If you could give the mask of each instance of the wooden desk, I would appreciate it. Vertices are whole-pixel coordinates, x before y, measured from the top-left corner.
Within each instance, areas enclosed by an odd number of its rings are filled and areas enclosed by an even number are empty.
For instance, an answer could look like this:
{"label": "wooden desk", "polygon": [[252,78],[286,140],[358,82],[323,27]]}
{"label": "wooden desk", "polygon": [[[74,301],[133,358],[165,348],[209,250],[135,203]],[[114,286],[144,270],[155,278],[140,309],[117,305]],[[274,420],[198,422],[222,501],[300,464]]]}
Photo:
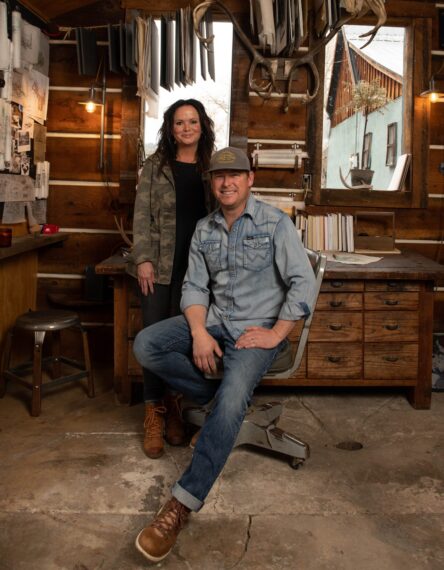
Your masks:
{"label": "wooden desk", "polygon": [[[433,310],[433,287],[437,277],[444,275],[444,267],[416,253],[406,251],[399,255],[385,256],[381,261],[363,266],[328,262],[322,287],[311,328],[307,348],[299,370],[291,378],[267,381],[268,385],[350,387],[400,387],[405,389],[412,406],[418,409],[430,408],[431,392]],[[131,400],[131,382],[142,374],[132,354],[132,342],[141,325],[140,308],[130,286],[135,280],[125,273],[126,263],[119,255],[108,258],[95,267],[97,273],[112,275],[114,279],[114,340],[115,388],[120,401],[128,405]],[[297,337],[297,329],[292,338]]]}
{"label": "wooden desk", "polygon": [[5,335],[20,314],[36,307],[37,276],[38,264],[38,249],[66,240],[68,235],[59,233],[50,235],[25,236],[13,238],[11,247],[0,248],[0,305],[1,309],[0,330],[0,352],[2,352]]}

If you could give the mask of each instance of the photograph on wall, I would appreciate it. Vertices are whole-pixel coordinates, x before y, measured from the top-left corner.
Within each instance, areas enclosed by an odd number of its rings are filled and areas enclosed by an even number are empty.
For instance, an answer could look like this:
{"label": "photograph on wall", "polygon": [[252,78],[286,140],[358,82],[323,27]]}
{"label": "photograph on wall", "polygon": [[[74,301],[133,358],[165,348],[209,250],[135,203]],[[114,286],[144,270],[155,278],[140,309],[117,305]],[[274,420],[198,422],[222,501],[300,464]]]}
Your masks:
{"label": "photograph on wall", "polygon": [[16,133],[17,148],[17,152],[21,153],[26,152],[31,150],[31,140],[29,135],[29,131],[19,130]]}
{"label": "photograph on wall", "polygon": [[34,135],[34,121],[31,116],[30,116],[25,112],[23,112],[22,121],[22,131],[26,131],[29,132],[29,138],[32,139]]}
{"label": "photograph on wall", "polygon": [[11,107],[11,128],[14,129],[20,129],[22,125],[22,112],[19,105],[12,102]]}
{"label": "photograph on wall", "polygon": [[9,169],[11,173],[16,174],[20,174],[21,172],[21,155],[17,153],[13,153],[11,158],[10,169]]}
{"label": "photograph on wall", "polygon": [[26,154],[25,153],[20,155],[21,159],[20,160],[20,174],[23,175],[29,176],[30,172],[30,157]]}
{"label": "photograph on wall", "polygon": [[12,85],[11,100],[15,103],[24,106],[26,103],[26,88],[25,77],[26,73],[21,71],[14,70],[12,74]]}

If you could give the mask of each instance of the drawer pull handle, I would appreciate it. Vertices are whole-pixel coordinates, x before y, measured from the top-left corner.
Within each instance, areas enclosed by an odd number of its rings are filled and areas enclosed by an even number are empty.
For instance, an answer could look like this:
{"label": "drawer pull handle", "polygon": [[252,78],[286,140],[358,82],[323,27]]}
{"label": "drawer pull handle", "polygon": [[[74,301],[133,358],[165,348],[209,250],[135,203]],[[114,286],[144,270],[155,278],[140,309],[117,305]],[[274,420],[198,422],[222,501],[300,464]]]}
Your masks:
{"label": "drawer pull handle", "polygon": [[384,304],[390,306],[395,306],[399,304],[399,301],[397,300],[392,300],[388,299],[384,301]]}
{"label": "drawer pull handle", "polygon": [[330,324],[329,327],[332,331],[338,331],[342,329],[343,325],[341,324]]}
{"label": "drawer pull handle", "polygon": [[397,324],[386,324],[384,328],[390,331],[394,331],[399,329],[399,325]]}
{"label": "drawer pull handle", "polygon": [[398,287],[398,283],[396,282],[388,282],[388,287],[392,288],[396,288]]}
{"label": "drawer pull handle", "polygon": [[339,288],[343,286],[343,281],[332,281],[331,284],[331,286],[335,288]]}
{"label": "drawer pull handle", "polygon": [[328,356],[327,360],[333,363],[339,363],[341,361],[341,357],[337,356]]}
{"label": "drawer pull handle", "polygon": [[400,359],[396,356],[384,356],[383,359],[388,362],[392,362],[393,363],[398,361]]}
{"label": "drawer pull handle", "polygon": [[331,307],[336,308],[342,306],[342,301],[331,301],[330,304]]}

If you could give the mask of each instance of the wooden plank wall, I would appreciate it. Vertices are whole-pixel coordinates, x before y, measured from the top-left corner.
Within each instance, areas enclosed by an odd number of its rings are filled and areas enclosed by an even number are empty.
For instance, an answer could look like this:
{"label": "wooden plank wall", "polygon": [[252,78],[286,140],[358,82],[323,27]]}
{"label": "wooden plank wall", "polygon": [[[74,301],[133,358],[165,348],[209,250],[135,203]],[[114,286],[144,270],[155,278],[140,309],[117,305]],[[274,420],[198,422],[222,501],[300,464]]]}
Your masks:
{"label": "wooden plank wall", "polygon": [[[104,259],[123,243],[114,226],[113,214],[122,215],[129,227],[131,203],[134,195],[135,158],[126,156],[131,149],[135,152],[139,103],[133,87],[120,77],[110,75],[107,82],[110,88],[106,114],[106,155],[108,166],[104,174],[97,170],[99,141],[96,137],[99,131],[99,115],[88,115],[78,103],[86,94],[92,78],[79,77],[77,71],[75,43],[51,43],[50,91],[48,123],[48,159],[51,163],[51,184],[48,205],[48,221],[59,225],[70,235],[62,250],[49,250],[41,255],[39,267],[39,304],[47,304],[47,294],[56,291],[81,297],[85,267]],[[249,67],[249,55],[239,46],[233,65],[233,92],[237,101],[233,103],[231,133],[233,143],[253,149],[255,140],[262,139],[305,141],[307,136],[307,107],[294,99],[287,114],[282,113],[282,98],[273,98],[265,103],[251,92],[248,96],[245,74]],[[430,146],[428,156],[428,207],[424,209],[400,209],[396,211],[397,247],[409,247],[438,262],[444,263],[443,233],[444,217],[444,175],[438,168],[444,161],[444,103],[431,105]],[[302,171],[257,170],[256,186],[267,187],[301,188]],[[121,3],[125,8],[138,8],[154,14],[190,4],[183,0],[127,0]],[[413,0],[388,0],[387,4],[395,15],[422,15],[424,6],[433,11],[435,2],[420,2]],[[85,321],[111,323],[112,307],[88,307],[80,309]],[[433,18],[432,69],[436,71],[443,60],[444,50],[440,50],[438,38],[438,20]],[[444,282],[435,294],[435,323],[444,332]],[[240,13],[245,31],[248,25],[247,3],[240,0],[229,0],[226,5]],[[302,71],[295,80],[293,90],[295,94],[305,93],[307,86],[306,74]],[[312,213],[325,213],[336,209],[311,206]],[[353,213],[354,207],[339,209],[346,213]],[[122,144],[122,135],[133,137]],[[91,25],[86,18],[84,25]]]}
{"label": "wooden plank wall", "polygon": [[[122,218],[128,228],[135,189],[137,145],[137,132],[134,137],[134,122],[138,132],[140,102],[135,95],[135,77],[121,76],[107,72],[106,91],[104,154],[105,167],[99,170],[100,128],[100,108],[90,115],[79,102],[86,100],[89,87],[94,83],[95,77],[79,75],[77,69],[76,43],[72,31],[67,38],[52,40],[50,44],[50,88],[47,123],[47,158],[51,166],[47,218],[49,223],[57,224],[61,231],[70,235],[61,248],[48,248],[39,257],[38,306],[71,307],[79,313],[83,322],[107,342],[108,348],[96,352],[109,355],[109,349],[112,345],[112,304],[88,303],[85,298],[85,272],[87,266],[92,266],[112,254],[124,244],[115,224],[114,217]],[[107,62],[107,46],[101,41],[100,56]],[[124,12],[114,13],[115,20],[124,19]],[[99,40],[105,41],[104,30],[98,29]],[[87,16],[82,25],[96,25]],[[130,181],[132,192],[125,188]],[[102,81],[101,71],[97,83]]]}

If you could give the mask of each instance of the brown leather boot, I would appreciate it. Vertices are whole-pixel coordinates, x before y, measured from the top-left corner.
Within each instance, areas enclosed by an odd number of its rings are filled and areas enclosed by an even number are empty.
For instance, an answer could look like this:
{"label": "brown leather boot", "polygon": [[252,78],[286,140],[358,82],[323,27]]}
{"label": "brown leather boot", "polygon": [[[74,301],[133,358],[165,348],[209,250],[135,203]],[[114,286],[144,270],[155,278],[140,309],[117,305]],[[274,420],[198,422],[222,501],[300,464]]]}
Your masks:
{"label": "brown leather boot", "polygon": [[135,545],[138,550],[149,560],[153,562],[159,562],[167,556],[176,542],[179,533],[187,521],[189,516],[190,510],[173,497],[164,506],[158,513],[151,524],[140,532],[136,539]]}
{"label": "brown leather boot", "polygon": [[166,407],[160,404],[145,403],[144,437],[143,448],[146,455],[151,458],[158,458],[162,456],[164,452],[164,434]]}
{"label": "brown leather boot", "polygon": [[182,418],[182,414],[180,406],[181,394],[175,394],[167,393],[164,399],[166,408],[166,421],[165,438],[168,443],[173,446],[183,445],[186,439],[185,426]]}

